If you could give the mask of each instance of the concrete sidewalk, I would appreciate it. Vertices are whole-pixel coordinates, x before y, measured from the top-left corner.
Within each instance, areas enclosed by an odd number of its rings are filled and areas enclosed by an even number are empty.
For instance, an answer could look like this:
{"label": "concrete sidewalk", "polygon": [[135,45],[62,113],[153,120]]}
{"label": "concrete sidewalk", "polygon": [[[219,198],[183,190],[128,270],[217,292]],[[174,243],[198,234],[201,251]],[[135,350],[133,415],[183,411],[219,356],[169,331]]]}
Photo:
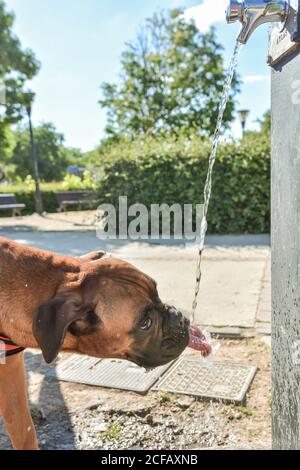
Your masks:
{"label": "concrete sidewalk", "polygon": [[[249,333],[257,331],[262,334],[269,334],[271,317],[269,268],[270,249],[266,246],[245,246],[229,247],[211,246],[206,249],[203,259],[203,274],[198,306],[196,313],[196,322],[201,325],[205,325],[215,328],[225,328],[230,332],[245,330]],[[197,257],[197,247],[192,245],[188,246],[180,245],[162,245],[143,243],[133,243],[121,241],[105,242],[98,240],[93,231],[62,231],[58,232],[42,231],[32,231],[31,227],[27,227],[22,230],[12,230],[12,226],[5,226],[0,231],[0,235],[33,246],[75,256],[98,249],[103,249],[129,261],[152,276],[157,280],[160,294],[163,300],[180,308],[186,312],[190,312],[192,303],[195,284],[195,273]]]}

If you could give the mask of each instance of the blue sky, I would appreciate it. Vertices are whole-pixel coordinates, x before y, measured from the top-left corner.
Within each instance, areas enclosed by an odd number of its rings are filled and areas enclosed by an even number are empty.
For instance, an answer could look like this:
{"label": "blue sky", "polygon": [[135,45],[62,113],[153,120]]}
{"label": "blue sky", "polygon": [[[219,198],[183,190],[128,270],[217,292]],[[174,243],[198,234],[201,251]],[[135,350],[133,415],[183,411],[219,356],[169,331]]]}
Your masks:
{"label": "blue sky", "polygon": [[[126,42],[135,38],[137,31],[143,20],[158,9],[182,6],[186,8],[188,17],[193,17],[201,30],[206,30],[212,23],[216,26],[218,38],[225,48],[225,61],[228,63],[239,25],[226,25],[224,13],[228,0],[35,0],[6,0],[7,6],[16,14],[15,31],[21,40],[24,47],[32,48],[42,63],[42,68],[37,78],[29,85],[37,94],[34,110],[34,124],[45,121],[52,121],[59,131],[65,134],[67,145],[85,150],[91,150],[96,146],[102,136],[106,118],[104,112],[97,103],[100,97],[100,84],[104,81],[113,82],[117,80],[120,69],[120,57]],[[255,122],[270,106],[270,71],[266,63],[268,37],[266,27],[261,27],[255,33],[248,44],[243,48],[238,70],[244,81],[239,99],[239,107],[251,110],[248,128],[256,128]],[[235,136],[240,135],[240,125],[237,120],[233,125],[232,132]]]}

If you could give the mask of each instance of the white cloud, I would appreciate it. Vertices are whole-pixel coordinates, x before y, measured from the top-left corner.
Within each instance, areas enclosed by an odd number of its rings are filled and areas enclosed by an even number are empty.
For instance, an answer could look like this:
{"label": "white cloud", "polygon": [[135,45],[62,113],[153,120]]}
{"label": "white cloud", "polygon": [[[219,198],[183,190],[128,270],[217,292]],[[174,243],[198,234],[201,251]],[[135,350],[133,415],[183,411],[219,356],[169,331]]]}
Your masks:
{"label": "white cloud", "polygon": [[226,17],[226,11],[228,4],[228,0],[203,0],[202,4],[197,6],[191,7],[185,10],[184,17],[188,20],[194,20],[198,29],[203,32],[207,32],[212,25],[218,22],[224,22]]}
{"label": "white cloud", "polygon": [[258,82],[265,81],[269,78],[268,77],[267,75],[247,75],[249,76],[245,76],[243,80],[244,82],[249,84]]}
{"label": "white cloud", "polygon": [[184,2],[184,0],[173,0],[173,2],[171,4],[171,8],[175,8],[182,7]]}

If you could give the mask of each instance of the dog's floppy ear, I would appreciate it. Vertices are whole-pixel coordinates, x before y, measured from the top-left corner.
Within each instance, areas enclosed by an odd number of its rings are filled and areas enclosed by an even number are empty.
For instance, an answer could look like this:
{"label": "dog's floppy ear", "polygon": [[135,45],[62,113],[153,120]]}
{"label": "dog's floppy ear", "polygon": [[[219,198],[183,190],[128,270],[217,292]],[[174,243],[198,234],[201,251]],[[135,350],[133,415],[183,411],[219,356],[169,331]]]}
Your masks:
{"label": "dog's floppy ear", "polygon": [[[75,294],[71,292],[69,293],[59,294],[48,302],[40,306],[33,318],[33,322],[32,326],[34,335],[42,351],[44,358],[47,363],[51,363],[56,358],[64,340],[67,331],[71,324],[79,320],[85,321],[86,317],[94,312],[91,312],[91,306],[83,305]],[[86,334],[85,330],[82,334]]]}

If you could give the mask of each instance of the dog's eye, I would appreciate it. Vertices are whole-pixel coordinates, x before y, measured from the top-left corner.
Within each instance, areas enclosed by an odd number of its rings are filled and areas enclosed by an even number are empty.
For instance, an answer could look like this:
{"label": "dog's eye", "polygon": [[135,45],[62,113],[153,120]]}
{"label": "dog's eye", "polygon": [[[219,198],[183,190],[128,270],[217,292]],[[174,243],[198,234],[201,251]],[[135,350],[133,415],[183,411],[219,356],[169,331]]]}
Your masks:
{"label": "dog's eye", "polygon": [[145,331],[146,330],[150,329],[150,328],[152,325],[152,319],[150,317],[146,317],[148,318],[144,319],[140,326],[140,329]]}

